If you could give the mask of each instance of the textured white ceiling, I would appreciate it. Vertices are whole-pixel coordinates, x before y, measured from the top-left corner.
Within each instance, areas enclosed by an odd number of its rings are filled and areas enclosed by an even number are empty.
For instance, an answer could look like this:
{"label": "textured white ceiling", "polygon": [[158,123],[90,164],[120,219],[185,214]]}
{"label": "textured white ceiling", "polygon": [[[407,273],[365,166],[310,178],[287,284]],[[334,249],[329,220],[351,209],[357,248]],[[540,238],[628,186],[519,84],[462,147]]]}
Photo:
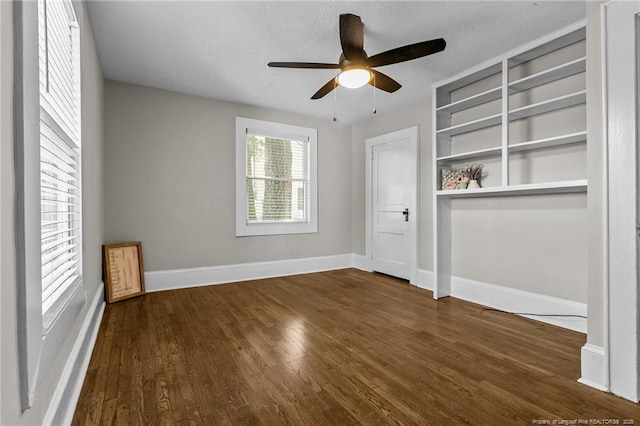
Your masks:
{"label": "textured white ceiling", "polygon": [[330,119],[336,114],[339,121],[352,122],[371,117],[373,108],[373,89],[368,86],[354,90],[341,88],[319,100],[309,100],[312,94],[335,75],[335,70],[280,69],[268,68],[266,64],[272,61],[337,62],[341,51],[338,32],[338,21],[340,13],[352,13],[361,16],[364,25],[365,49],[370,56],[398,46],[441,37],[447,41],[446,51],[413,61],[377,68],[404,85],[400,90],[391,94],[376,90],[375,99],[378,112],[390,110],[430,96],[432,83],[584,18],[586,3],[563,1],[475,1],[471,2],[449,1],[305,2],[189,1],[94,1],[89,1],[89,12],[101,65],[106,78],[217,99],[295,112]]}

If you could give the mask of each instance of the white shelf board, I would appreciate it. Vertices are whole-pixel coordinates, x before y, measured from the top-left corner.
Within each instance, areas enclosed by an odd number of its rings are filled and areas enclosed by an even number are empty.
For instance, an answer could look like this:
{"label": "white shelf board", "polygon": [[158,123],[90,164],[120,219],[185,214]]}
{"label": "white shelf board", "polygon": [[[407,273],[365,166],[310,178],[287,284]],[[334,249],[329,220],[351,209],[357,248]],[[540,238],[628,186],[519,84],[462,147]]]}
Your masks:
{"label": "white shelf board", "polygon": [[462,134],[494,126],[500,124],[502,120],[502,114],[496,114],[490,116],[481,118],[476,120],[464,123],[454,126],[443,129],[437,131],[437,135],[441,137],[448,137]]}
{"label": "white shelf board", "polygon": [[432,86],[442,93],[452,92],[460,88],[481,80],[501,72],[502,70],[502,62],[500,61],[492,60],[481,64],[471,69],[443,81],[440,81]]}
{"label": "white shelf board", "polygon": [[551,147],[587,141],[586,140],[587,136],[587,131],[583,131],[570,134],[562,135],[554,137],[531,141],[510,145],[508,148],[510,152],[518,152]]}
{"label": "white shelf board", "polygon": [[559,37],[554,35],[550,35],[551,38],[546,42],[542,44],[538,44],[531,48],[526,49],[516,54],[510,54],[509,67],[513,67],[567,46],[574,43],[584,40],[586,37],[586,26],[581,22],[578,27],[567,33]]}
{"label": "white shelf board", "polygon": [[566,63],[515,81],[509,84],[509,95],[514,94],[558,80],[573,75],[586,71],[586,57],[583,57]]}
{"label": "white shelf board", "polygon": [[519,108],[513,110],[509,112],[509,120],[511,121],[530,117],[536,115],[554,111],[576,105],[581,104],[586,102],[586,90],[581,91],[556,98]]}
{"label": "white shelf board", "polygon": [[501,154],[502,147],[493,147],[495,148],[490,148],[462,153],[439,157],[437,159],[438,162],[449,163],[460,161],[493,156]]}
{"label": "white shelf board", "polygon": [[531,184],[491,187],[473,189],[457,190],[440,190],[436,191],[437,197],[448,198],[463,198],[486,197],[505,196],[528,195],[553,194],[562,193],[578,193],[587,191],[587,179],[582,180],[577,180]]}
{"label": "white shelf board", "polygon": [[448,114],[457,112],[495,100],[501,99],[502,87],[497,87],[486,91],[437,108],[437,112],[440,114],[444,113]]}

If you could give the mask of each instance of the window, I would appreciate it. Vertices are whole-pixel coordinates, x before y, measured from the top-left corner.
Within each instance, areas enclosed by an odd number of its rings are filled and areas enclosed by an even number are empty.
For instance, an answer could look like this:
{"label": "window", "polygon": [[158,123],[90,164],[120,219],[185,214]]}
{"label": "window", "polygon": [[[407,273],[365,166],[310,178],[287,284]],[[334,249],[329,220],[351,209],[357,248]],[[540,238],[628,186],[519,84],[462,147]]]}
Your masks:
{"label": "window", "polygon": [[70,290],[81,282],[81,202],[80,157],[80,103],[79,30],[71,2],[38,0],[38,21],[39,32],[46,36],[39,39],[40,132],[40,175],[42,302],[43,320],[47,329],[64,303],[59,303]]}
{"label": "window", "polygon": [[237,117],[236,124],[236,236],[305,233],[317,232],[317,198],[316,167],[317,133],[314,129]]}
{"label": "window", "polygon": [[82,284],[81,155],[81,85],[79,24],[71,0],[39,0],[35,2],[14,2],[15,60],[17,65],[14,79],[16,176],[17,212],[17,271],[19,287],[19,330],[21,397],[23,411],[31,406],[36,391],[49,372],[86,301],[86,295]]}

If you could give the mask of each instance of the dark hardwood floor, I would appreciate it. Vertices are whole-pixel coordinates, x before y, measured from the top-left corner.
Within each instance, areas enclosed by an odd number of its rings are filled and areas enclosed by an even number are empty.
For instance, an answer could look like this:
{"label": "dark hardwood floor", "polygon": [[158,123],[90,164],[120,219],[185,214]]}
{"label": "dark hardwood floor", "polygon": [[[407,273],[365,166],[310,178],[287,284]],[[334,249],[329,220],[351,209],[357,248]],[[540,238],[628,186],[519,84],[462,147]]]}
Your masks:
{"label": "dark hardwood floor", "polygon": [[576,383],[580,375],[580,349],[586,338],[581,334],[504,313],[484,311],[481,306],[450,298],[433,301],[431,293],[386,276],[350,269],[336,271],[155,293],[107,306],[74,418],[74,425],[97,424],[140,425],[238,424],[301,425],[398,424],[447,425],[530,425],[540,421],[619,420],[630,419],[640,425],[639,405]]}

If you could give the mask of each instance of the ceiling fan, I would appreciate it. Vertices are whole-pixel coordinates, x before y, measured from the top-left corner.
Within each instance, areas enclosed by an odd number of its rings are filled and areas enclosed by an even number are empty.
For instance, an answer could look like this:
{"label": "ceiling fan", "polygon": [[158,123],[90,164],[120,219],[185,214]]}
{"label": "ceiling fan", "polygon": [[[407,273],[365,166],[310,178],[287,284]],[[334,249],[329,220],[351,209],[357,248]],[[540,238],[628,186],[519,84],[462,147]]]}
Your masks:
{"label": "ceiling fan", "polygon": [[269,62],[268,67],[285,68],[330,69],[340,69],[340,74],[325,84],[310,99],[320,99],[340,85],[350,88],[357,88],[367,84],[390,93],[397,91],[401,86],[398,82],[373,68],[407,61],[423,57],[444,50],[446,45],[445,40],[441,38],[425,41],[396,48],[368,57],[363,48],[364,39],[363,34],[363,25],[360,17],[352,14],[341,14],[339,24],[340,38],[342,53],[337,64],[325,63],[293,62]]}

